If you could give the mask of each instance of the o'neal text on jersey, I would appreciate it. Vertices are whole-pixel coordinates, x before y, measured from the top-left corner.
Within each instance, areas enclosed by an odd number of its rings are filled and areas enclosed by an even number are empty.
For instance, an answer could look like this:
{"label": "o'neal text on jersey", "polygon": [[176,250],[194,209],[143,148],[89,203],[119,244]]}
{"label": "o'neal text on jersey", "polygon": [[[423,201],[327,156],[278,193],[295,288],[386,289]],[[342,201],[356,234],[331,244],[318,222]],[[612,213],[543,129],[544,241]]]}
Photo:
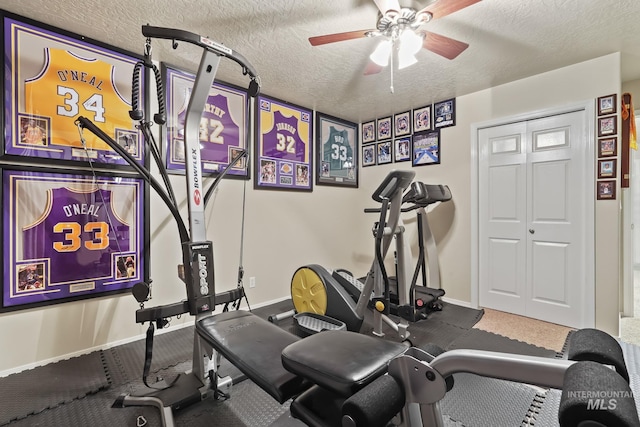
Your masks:
{"label": "o'neal text on jersey", "polygon": [[63,206],[62,208],[66,216],[70,217],[74,215],[89,215],[97,217],[100,209],[101,205],[88,204],[85,203],[81,204],[71,204]]}
{"label": "o'neal text on jersey", "polygon": [[102,90],[103,80],[102,80],[95,76],[89,76],[89,74],[83,71],[71,70],[58,70],[57,74],[59,78],[62,82],[75,81],[86,83],[92,86],[98,90]]}

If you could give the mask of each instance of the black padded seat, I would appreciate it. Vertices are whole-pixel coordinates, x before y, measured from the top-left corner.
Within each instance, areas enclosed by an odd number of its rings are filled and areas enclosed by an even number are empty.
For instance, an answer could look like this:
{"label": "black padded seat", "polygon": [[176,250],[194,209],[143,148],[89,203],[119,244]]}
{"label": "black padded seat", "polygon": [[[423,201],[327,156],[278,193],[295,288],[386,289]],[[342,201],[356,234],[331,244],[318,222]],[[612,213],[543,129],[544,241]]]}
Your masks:
{"label": "black padded seat", "polygon": [[201,337],[249,378],[279,402],[283,403],[310,386],[305,380],[284,369],[280,356],[283,349],[301,339],[300,338],[249,312],[238,310],[223,313],[204,318],[196,322],[196,331]]}
{"label": "black padded seat", "polygon": [[386,372],[388,363],[393,358],[404,352],[408,348],[402,344],[348,331],[324,331],[301,340],[286,347],[282,353],[282,363],[286,369],[324,388],[335,392],[343,396],[349,396],[375,379]]}

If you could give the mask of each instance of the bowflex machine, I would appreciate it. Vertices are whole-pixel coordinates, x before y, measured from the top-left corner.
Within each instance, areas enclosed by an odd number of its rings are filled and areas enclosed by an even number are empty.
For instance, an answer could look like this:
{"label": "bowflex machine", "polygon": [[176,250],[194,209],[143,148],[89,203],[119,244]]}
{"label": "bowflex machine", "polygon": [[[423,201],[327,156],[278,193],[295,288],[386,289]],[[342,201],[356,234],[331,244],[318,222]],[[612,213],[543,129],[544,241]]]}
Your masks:
{"label": "bowflex machine", "polygon": [[[187,300],[170,305],[138,309],[135,322],[165,325],[166,319],[186,312],[196,317],[192,369],[164,388],[145,396],[121,396],[113,406],[151,405],[160,408],[163,426],[174,427],[172,410],[200,401],[211,391],[231,386],[229,378],[218,378],[217,371],[219,357],[223,356],[281,404],[294,397],[291,413],[308,425],[320,427],[383,427],[391,421],[397,426],[444,426],[438,403],[450,386],[447,378],[458,371],[557,388],[565,387],[576,393],[563,398],[560,411],[561,426],[575,426],[586,420],[594,420],[606,425],[628,427],[640,425],[636,411],[621,350],[614,339],[600,331],[584,330],[574,334],[577,342],[574,360],[592,360],[614,366],[615,371],[593,362],[582,362],[479,351],[454,350],[440,354],[438,349],[425,351],[375,337],[347,331],[326,331],[302,339],[247,311],[238,310],[212,315],[214,306],[243,298],[243,287],[220,294],[215,293],[212,241],[206,240],[204,205],[215,183],[202,198],[203,189],[200,165],[198,125],[220,58],[227,57],[239,63],[251,79],[249,94],[254,97],[260,89],[256,73],[241,55],[204,37],[180,30],[143,26],[143,34],[148,37],[184,41],[203,48],[203,54],[189,104],[185,127],[185,138],[187,153],[187,186],[190,234],[182,222],[173,197],[167,194],[146,169],[142,168],[116,142],[85,118],[78,118],[79,127],[88,129],[106,142],[138,171],[162,197],[177,221],[183,247],[183,273],[179,276],[186,284]],[[579,390],[591,390],[595,388],[606,392],[621,391],[628,393],[613,406],[599,411],[589,411],[588,403],[580,398]],[[144,302],[144,292],[139,291],[138,300]],[[406,189],[408,183],[398,186]],[[242,154],[230,162],[238,161]]]}

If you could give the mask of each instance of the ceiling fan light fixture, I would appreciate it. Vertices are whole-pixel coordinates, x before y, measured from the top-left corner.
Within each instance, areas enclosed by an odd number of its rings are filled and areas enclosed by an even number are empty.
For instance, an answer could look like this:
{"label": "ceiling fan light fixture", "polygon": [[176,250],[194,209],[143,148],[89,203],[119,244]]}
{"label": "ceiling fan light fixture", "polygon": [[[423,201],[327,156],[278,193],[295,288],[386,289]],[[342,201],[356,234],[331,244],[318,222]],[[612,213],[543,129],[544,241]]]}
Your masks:
{"label": "ceiling fan light fixture", "polygon": [[400,53],[398,56],[398,69],[403,69],[415,64],[418,62],[416,58],[413,54],[404,54]]}
{"label": "ceiling fan light fixture", "polygon": [[380,66],[387,66],[389,62],[390,53],[391,53],[392,44],[390,40],[386,39],[386,40],[381,41],[374,51],[370,56],[370,59],[375,63]]}
{"label": "ceiling fan light fixture", "polygon": [[413,55],[417,54],[423,46],[423,36],[417,33],[410,28],[406,28],[401,34],[399,38],[400,40],[400,54],[402,57],[402,52]]}

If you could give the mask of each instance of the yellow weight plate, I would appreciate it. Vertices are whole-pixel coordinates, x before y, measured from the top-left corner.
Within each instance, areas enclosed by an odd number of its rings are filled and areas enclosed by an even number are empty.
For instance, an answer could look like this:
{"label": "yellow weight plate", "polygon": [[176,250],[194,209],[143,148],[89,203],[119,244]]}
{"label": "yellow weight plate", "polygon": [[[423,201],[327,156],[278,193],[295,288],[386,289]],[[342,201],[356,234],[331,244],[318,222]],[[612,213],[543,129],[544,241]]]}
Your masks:
{"label": "yellow weight plate", "polygon": [[291,290],[292,300],[295,308],[298,313],[308,312],[325,315],[327,307],[327,294],[325,285],[319,275],[309,268],[305,267],[301,267],[295,273],[292,279],[291,286]]}

